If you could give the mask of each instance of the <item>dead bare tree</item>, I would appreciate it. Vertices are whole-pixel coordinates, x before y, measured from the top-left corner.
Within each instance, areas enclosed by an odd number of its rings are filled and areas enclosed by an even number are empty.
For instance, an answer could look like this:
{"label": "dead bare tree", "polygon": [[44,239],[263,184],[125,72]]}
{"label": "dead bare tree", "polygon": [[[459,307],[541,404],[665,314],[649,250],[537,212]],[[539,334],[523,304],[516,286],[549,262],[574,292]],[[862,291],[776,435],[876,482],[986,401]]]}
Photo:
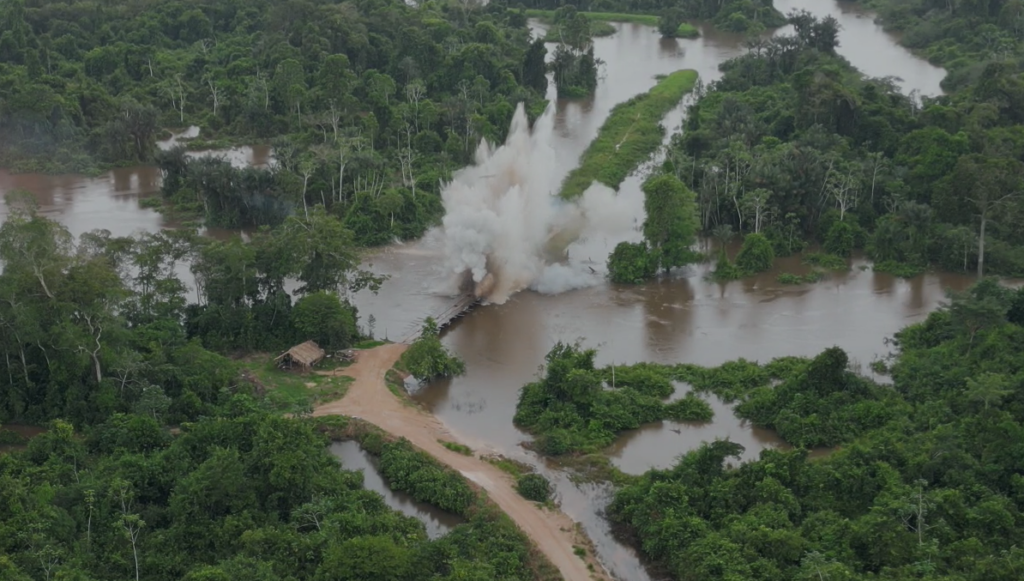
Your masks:
{"label": "dead bare tree", "polygon": [[209,87],[213,101],[213,113],[216,117],[217,113],[219,104],[219,99],[221,94],[221,90],[213,79],[207,76],[207,83]]}

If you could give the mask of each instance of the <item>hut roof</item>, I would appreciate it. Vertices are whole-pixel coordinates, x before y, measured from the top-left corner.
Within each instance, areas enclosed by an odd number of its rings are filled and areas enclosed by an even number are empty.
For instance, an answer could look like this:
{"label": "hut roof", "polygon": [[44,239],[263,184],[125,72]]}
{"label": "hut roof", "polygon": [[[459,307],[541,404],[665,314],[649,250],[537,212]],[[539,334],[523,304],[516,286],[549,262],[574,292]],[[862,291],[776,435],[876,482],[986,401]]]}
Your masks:
{"label": "hut roof", "polygon": [[310,367],[316,363],[324,357],[325,351],[318,346],[314,341],[310,340],[298,345],[294,346],[276,358],[278,362],[287,357],[292,361],[306,367]]}

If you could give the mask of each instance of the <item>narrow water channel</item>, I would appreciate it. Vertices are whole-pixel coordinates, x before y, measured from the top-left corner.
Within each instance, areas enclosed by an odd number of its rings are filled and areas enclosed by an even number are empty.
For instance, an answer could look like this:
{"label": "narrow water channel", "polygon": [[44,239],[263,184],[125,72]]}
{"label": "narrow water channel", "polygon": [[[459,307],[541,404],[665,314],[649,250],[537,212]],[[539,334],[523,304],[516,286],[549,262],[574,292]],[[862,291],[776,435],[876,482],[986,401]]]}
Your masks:
{"label": "narrow water channel", "polygon": [[373,457],[361,449],[358,442],[352,441],[331,443],[330,451],[340,462],[343,469],[362,472],[364,488],[379,493],[388,506],[424,523],[429,538],[435,539],[447,534],[453,527],[465,521],[456,515],[450,514],[431,505],[417,501],[405,493],[394,491],[389,488],[380,474],[376,461]]}

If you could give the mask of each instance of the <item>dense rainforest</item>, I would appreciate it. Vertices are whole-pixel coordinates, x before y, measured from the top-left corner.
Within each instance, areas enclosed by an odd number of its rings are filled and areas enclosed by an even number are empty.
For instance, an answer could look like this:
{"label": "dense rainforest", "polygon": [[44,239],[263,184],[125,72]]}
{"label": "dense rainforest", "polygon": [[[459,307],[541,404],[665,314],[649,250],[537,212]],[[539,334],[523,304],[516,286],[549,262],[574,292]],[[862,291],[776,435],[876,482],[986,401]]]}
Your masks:
{"label": "dense rainforest", "polygon": [[[180,230],[120,239],[98,231],[73,239],[62,225],[38,215],[29,194],[8,196],[12,213],[0,228],[0,352],[0,420],[48,426],[23,452],[0,452],[0,578],[21,581],[32,579],[134,579],[208,581],[228,579],[343,581],[449,579],[480,581],[550,579],[551,569],[514,524],[455,474],[404,441],[395,441],[367,426],[353,431],[344,418],[314,422],[305,417],[310,401],[290,401],[249,374],[248,363],[224,355],[276,348],[312,338],[331,351],[351,345],[361,335],[354,307],[340,297],[354,289],[377,286],[381,280],[358,270],[350,234],[319,206],[307,216],[290,216],[277,230],[258,232],[248,245],[237,238],[219,243]],[[326,449],[327,439],[320,433],[360,439],[363,448],[379,457],[381,471],[392,487],[466,519],[443,538],[430,541],[421,522],[389,509],[378,494],[363,489],[360,474],[342,470]],[[406,366],[440,375],[459,371],[432,331],[413,345]],[[190,303],[178,273],[186,268],[195,276],[197,302]],[[0,444],[22,443],[5,431],[0,431]],[[285,293],[285,276],[300,285]]]}
{"label": "dense rainforest", "polygon": [[671,370],[695,387],[738,399],[738,414],[779,429],[786,439],[802,445],[841,445],[825,458],[810,459],[806,450],[762,452],[758,461],[734,465],[742,447],[730,441],[710,442],[680,458],[672,468],[649,471],[618,490],[608,511],[611,518],[673,580],[850,580],[1009,581],[1019,579],[1024,563],[1024,499],[1022,495],[1024,407],[1021,372],[1024,367],[1024,295],[986,279],[923,321],[899,332],[894,339],[898,351],[888,363],[893,385],[880,387],[847,371],[846,353],[832,347],[811,361],[761,366],[739,360],[711,370],[685,364]]}
{"label": "dense rainforest", "polygon": [[[320,203],[346,223],[363,245],[419,236],[440,217],[439,183],[470,160],[481,138],[502,141],[517,102],[539,113],[547,86],[544,44],[530,42],[525,16],[497,1],[473,10],[443,1],[411,7],[398,0],[354,2],[152,2],[141,0],[111,4],[2,0],[0,8],[0,166],[26,171],[91,171],[101,164],[151,162],[163,128],[197,125],[202,130],[192,149],[254,140],[274,143],[276,166],[271,170],[235,170],[217,161],[189,162],[180,151],[164,153],[159,164],[207,185],[173,179],[164,184],[165,193],[182,207],[203,212],[210,223],[233,227],[280,224],[287,211]],[[242,212],[245,206],[261,206],[264,211]]]}
{"label": "dense rainforest", "polygon": [[[119,238],[102,232],[85,234],[76,241],[62,225],[37,214],[30,195],[7,197],[13,211],[0,228],[0,329],[0,378],[0,421],[44,422],[58,417],[78,424],[93,424],[114,414],[143,409],[172,424],[194,420],[210,407],[222,404],[225,390],[238,382],[234,367],[224,355],[277,350],[311,338],[330,351],[348,347],[360,337],[356,310],[343,297],[350,291],[379,285],[382,280],[359,269],[350,234],[319,206],[307,216],[291,216],[277,230],[258,232],[248,244],[237,238],[217,242],[181,230]],[[194,299],[180,277],[190,271],[195,281]],[[285,279],[296,281],[298,287],[285,290]]]}
{"label": "dense rainforest", "polygon": [[[554,71],[545,66],[546,48],[526,34],[524,13],[497,1],[472,9],[467,4],[426,2],[414,9],[398,1],[109,3],[0,0],[0,165],[22,170],[92,171],[103,165],[156,161],[165,172],[164,194],[170,204],[226,226],[261,226],[248,239],[209,240],[183,230],[121,238],[97,231],[75,239],[59,224],[40,215],[27,194],[9,196],[10,215],[0,228],[0,420],[48,425],[22,452],[0,454],[0,577],[7,579],[98,579],[523,580],[548,578],[521,534],[458,475],[368,428],[358,436],[392,486],[466,518],[452,533],[431,542],[420,523],[390,510],[329,456],[323,431],[353,429],[344,418],[329,426],[283,410],[229,356],[278,349],[311,337],[332,351],[350,346],[365,334],[347,294],[383,282],[358,268],[357,246],[419,236],[440,214],[438,183],[467,162],[480,139],[501,140],[517,102],[537,115],[552,71],[561,95],[587,95],[597,84],[589,32],[574,9],[560,12],[571,39],[557,47]],[[737,416],[776,431],[798,450],[762,452],[760,460],[735,467],[741,448],[728,441],[709,442],[666,469],[622,479],[607,515],[662,573],[679,580],[833,580],[1016,581],[1023,571],[1024,295],[986,278],[927,319],[896,334],[893,357],[874,366],[893,379],[884,386],[850,372],[846,353],[833,346],[812,359],[782,358],[762,364],[740,360],[711,369],[692,364],[595,367],[595,351],[559,343],[548,355],[545,374],[522,389],[515,422],[536,435],[536,450],[556,456],[595,452],[622,432],[661,418],[708,420],[707,392],[734,404]],[[737,275],[766,269],[774,258],[817,242],[833,257],[864,249],[880,268],[907,274],[929,267],[1023,275],[1024,149],[1019,1],[871,0],[885,25],[904,32],[903,42],[950,68],[946,96],[903,96],[893,79],[866,79],[837,54],[837,22],[793,13],[794,36],[749,39],[749,53],[724,65],[722,81],[700,88],[683,133],[673,138],[665,163],[643,184],[647,211],[643,243],[616,247],[612,277],[630,283],[696,260],[690,245],[699,230],[725,244],[735,232],[746,236],[735,263],[720,253],[719,268]],[[573,8],[659,14],[669,34],[681,18],[708,18],[723,29],[756,31],[783,23],[769,1],[642,3],[595,0]],[[155,148],[166,127],[200,126],[193,149],[254,140],[273,142],[275,167],[256,170]],[[428,323],[423,340],[401,363],[425,378],[461,372]],[[826,457],[810,459],[807,447],[834,447]],[[557,9],[561,4],[529,0],[530,8]],[[194,297],[180,277],[185,270],[195,279]]]}
{"label": "dense rainforest", "polygon": [[804,12],[789,15],[796,34],[749,40],[749,53],[723,64],[724,77],[707,87],[692,106],[683,132],[674,135],[665,166],[696,194],[701,231],[725,241],[731,233],[760,234],[771,242],[774,255],[788,255],[803,249],[808,241],[821,242],[828,253],[844,257],[862,247],[875,262],[875,268],[909,276],[933,264],[949,270],[987,272],[1017,276],[1024,274],[1024,232],[1019,227],[1024,201],[1024,138],[1019,111],[1024,110],[1024,83],[1013,63],[998,61],[982,63],[978,82],[947,95],[920,99],[902,94],[895,80],[866,78],[837,53],[839,24],[832,18],[819,20]]}
{"label": "dense rainforest", "polygon": [[389,441],[372,432],[361,437],[362,446],[379,457],[381,470],[394,487],[463,517],[467,520],[437,540],[428,539],[422,522],[389,508],[378,493],[364,489],[361,473],[344,470],[327,450],[328,441],[309,420],[286,419],[241,392],[230,397],[200,420],[183,425],[173,438],[151,414],[116,414],[90,428],[82,439],[69,424],[58,420],[47,433],[35,437],[24,452],[0,455],[0,577],[7,581],[58,579],[81,581],[108,579],[214,581],[238,580],[385,581],[459,580],[470,581],[551,579],[550,566],[535,557],[528,540],[507,517],[480,498],[461,477],[403,441]]}

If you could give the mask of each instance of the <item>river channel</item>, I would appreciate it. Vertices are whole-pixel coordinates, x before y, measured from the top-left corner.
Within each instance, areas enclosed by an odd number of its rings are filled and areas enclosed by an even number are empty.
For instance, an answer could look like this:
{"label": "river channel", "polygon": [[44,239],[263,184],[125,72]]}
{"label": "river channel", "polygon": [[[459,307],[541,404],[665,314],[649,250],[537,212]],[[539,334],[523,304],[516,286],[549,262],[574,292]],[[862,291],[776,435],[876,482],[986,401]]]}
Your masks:
{"label": "river channel", "polygon": [[[864,259],[853,259],[852,268],[813,285],[785,286],[774,281],[779,272],[803,273],[799,258],[780,259],[772,272],[723,285],[704,280],[705,266],[696,267],[673,278],[638,286],[619,286],[603,283],[556,295],[522,291],[503,304],[482,306],[454,324],[443,341],[467,361],[466,375],[425,388],[415,396],[473,448],[494,450],[539,465],[556,483],[564,511],[584,524],[608,567],[621,579],[640,581],[650,578],[633,551],[614,540],[600,514],[606,492],[601,486],[578,486],[519,447],[530,438],[511,425],[519,387],[533,379],[546,353],[556,341],[580,341],[599,350],[599,364],[645,361],[714,365],[739,357],[762,361],[785,355],[813,355],[834,344],[844,348],[862,369],[889,350],[883,341],[903,326],[922,319],[942,301],[945,288],[962,289],[972,281],[966,276],[938,273],[904,280],[871,271]],[[653,87],[655,76],[684,68],[696,68],[705,84],[719,77],[718,65],[744,52],[742,36],[702,28],[701,38],[665,40],[651,26],[616,24],[617,34],[595,40],[595,55],[605,62],[602,80],[593,99],[557,102],[553,145],[562,169],[568,174],[614,105]],[[45,214],[64,223],[75,235],[102,227],[117,235],[176,227],[157,212],[139,206],[139,199],[158,193],[161,175],[153,166],[116,169],[98,177],[0,173],[0,195],[18,187],[35,193]],[[375,271],[392,275],[379,294],[355,297],[364,323],[372,313],[377,336],[397,339],[448,300],[436,292],[443,277],[443,256],[437,235],[378,251],[367,260]],[[903,91],[936,96],[944,71],[912,55],[873,22],[871,16],[834,0],[775,0],[779,10],[804,9],[818,16],[832,15],[842,24],[839,52],[868,75],[896,77]],[[676,456],[714,438],[729,438],[746,446],[745,459],[756,458],[761,449],[783,445],[774,434],[739,421],[725,404],[712,400],[716,418],[707,424],[656,424],[625,435],[608,451],[619,468],[632,473],[670,464]],[[600,276],[607,254],[619,239],[594,238],[570,248],[572,259],[591,266]],[[234,163],[267,164],[271,158],[269,148],[251,147],[225,152]],[[636,201],[637,221],[642,220],[638,177],[624,182],[619,195]],[[684,106],[669,114],[665,123],[671,131],[683,120]],[[7,213],[0,201],[0,221]]]}

